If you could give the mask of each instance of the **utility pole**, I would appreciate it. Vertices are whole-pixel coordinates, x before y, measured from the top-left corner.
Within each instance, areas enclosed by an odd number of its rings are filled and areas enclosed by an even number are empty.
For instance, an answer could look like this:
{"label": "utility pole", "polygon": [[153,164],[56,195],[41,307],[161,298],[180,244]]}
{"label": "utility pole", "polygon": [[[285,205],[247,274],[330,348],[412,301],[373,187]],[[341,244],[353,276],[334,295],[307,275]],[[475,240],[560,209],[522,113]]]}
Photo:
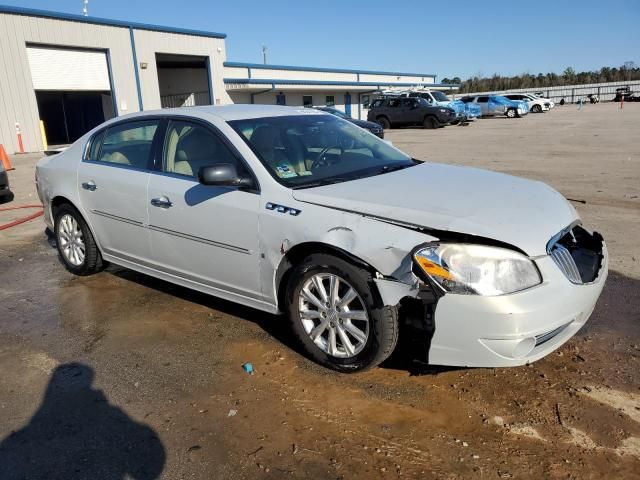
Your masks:
{"label": "utility pole", "polygon": [[263,62],[266,66],[267,62],[267,50],[268,50],[266,46],[264,44],[262,47],[263,61]]}
{"label": "utility pole", "polygon": [[83,0],[83,6],[82,13],[84,17],[88,16],[88,6],[89,0]]}

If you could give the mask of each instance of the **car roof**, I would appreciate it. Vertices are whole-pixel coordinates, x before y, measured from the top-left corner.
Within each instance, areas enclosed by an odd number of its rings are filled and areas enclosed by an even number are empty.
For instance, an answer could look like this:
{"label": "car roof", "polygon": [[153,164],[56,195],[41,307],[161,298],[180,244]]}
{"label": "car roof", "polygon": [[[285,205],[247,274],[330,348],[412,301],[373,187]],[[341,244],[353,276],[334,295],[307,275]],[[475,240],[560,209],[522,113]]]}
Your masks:
{"label": "car roof", "polygon": [[274,105],[262,105],[232,104],[233,105],[215,106],[200,106],[190,107],[168,108],[158,110],[144,111],[121,116],[115,118],[109,122],[121,121],[138,117],[161,116],[169,116],[173,115],[188,116],[199,118],[203,118],[214,116],[226,121],[240,120],[267,117],[302,115],[329,115],[319,110],[302,107],[290,107]]}

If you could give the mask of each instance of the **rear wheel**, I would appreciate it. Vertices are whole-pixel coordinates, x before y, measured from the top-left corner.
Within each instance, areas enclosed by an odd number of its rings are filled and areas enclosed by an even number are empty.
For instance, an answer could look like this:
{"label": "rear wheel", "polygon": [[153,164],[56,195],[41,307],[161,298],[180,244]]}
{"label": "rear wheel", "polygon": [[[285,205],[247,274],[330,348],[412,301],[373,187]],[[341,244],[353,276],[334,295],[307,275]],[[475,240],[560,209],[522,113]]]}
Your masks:
{"label": "rear wheel", "polygon": [[373,291],[373,278],[369,272],[331,255],[317,254],[308,257],[297,266],[291,276],[287,288],[286,306],[293,331],[309,356],[322,365],[343,372],[352,372],[374,367],[386,359],[393,351],[397,342],[399,328],[396,309],[391,307],[380,307]]}
{"label": "rear wheel", "polygon": [[385,130],[387,130],[391,128],[391,124],[389,120],[385,117],[379,117],[376,119],[376,123],[377,123]]}
{"label": "rear wheel", "polygon": [[509,118],[515,118],[517,115],[517,113],[515,109],[508,109],[506,113],[506,116]]}
{"label": "rear wheel", "polygon": [[423,127],[426,129],[434,129],[439,127],[440,125],[438,121],[435,117],[431,116],[426,116],[423,121]]}
{"label": "rear wheel", "polygon": [[72,205],[64,204],[55,210],[54,228],[58,252],[67,269],[77,275],[84,276],[99,272],[106,266],[99,251],[89,228],[79,212]]}
{"label": "rear wheel", "polygon": [[534,113],[541,113],[542,111],[542,107],[540,105],[536,104],[534,106],[533,104],[531,111]]}

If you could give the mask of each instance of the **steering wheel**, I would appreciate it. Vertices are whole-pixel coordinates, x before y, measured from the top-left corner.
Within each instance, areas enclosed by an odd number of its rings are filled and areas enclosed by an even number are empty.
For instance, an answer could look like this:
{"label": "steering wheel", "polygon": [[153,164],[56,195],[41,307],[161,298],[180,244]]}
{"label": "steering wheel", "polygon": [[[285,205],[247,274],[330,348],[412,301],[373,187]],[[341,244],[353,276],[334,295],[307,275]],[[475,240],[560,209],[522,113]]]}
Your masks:
{"label": "steering wheel", "polygon": [[317,169],[324,166],[328,166],[327,160],[325,156],[329,150],[336,148],[340,150],[341,154],[343,153],[343,148],[337,145],[326,147],[322,149],[322,150],[312,162],[310,168],[311,169]]}

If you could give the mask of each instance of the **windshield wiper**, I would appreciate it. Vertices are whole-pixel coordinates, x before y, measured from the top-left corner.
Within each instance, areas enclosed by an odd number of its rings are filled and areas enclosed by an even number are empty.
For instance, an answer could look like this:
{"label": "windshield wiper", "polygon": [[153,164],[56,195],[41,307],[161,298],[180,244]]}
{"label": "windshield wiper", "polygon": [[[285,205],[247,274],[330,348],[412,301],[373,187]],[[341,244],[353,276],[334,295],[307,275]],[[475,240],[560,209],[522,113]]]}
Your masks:
{"label": "windshield wiper", "polygon": [[295,189],[293,190],[300,189],[311,188],[339,183],[347,181],[354,180],[354,177],[332,177],[330,178],[322,179],[300,185],[294,186],[290,188]]}

